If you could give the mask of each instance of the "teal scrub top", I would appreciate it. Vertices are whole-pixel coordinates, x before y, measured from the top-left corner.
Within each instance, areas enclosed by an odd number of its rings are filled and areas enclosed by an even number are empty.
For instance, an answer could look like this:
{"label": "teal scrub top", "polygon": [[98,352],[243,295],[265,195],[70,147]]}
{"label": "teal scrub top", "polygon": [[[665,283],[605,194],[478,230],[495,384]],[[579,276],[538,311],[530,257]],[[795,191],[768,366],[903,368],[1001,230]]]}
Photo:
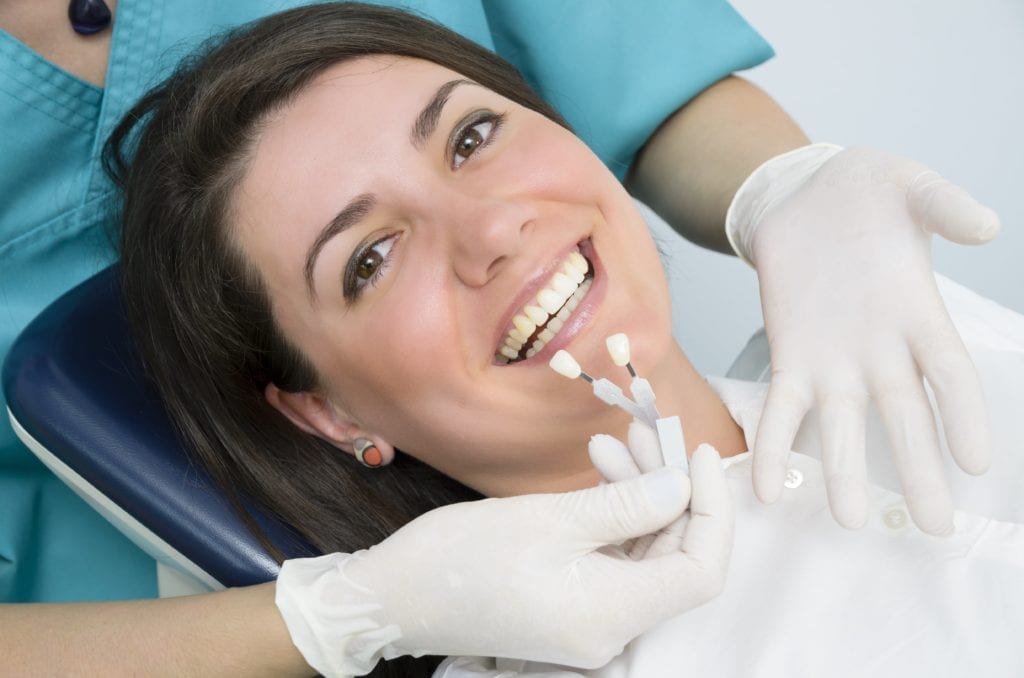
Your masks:
{"label": "teal scrub top", "polygon": [[[98,88],[55,67],[9,35],[0,31],[0,258],[0,358],[4,357],[17,333],[51,300],[114,260],[116,237],[111,213],[117,198],[98,161],[102,144],[125,110],[202,40],[218,31],[304,2],[281,0],[179,0],[169,3],[146,0],[121,0],[117,6],[105,88]],[[772,55],[769,47],[726,2],[719,0],[655,0],[630,4],[604,0],[415,0],[389,3],[435,19],[509,59],[560,112],[618,176],[623,176],[637,150],[667,116],[709,85],[731,72],[754,66]],[[155,564],[58,481],[16,440],[5,415],[0,424],[0,601],[67,601],[147,597],[156,594]]]}

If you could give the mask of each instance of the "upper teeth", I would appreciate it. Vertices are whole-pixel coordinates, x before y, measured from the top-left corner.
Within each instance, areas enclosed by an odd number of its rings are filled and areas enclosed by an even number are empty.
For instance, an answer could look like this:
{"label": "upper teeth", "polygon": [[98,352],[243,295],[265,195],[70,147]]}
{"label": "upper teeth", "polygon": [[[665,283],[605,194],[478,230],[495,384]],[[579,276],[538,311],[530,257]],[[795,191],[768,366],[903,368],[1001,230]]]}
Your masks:
{"label": "upper teeth", "polygon": [[[519,357],[524,345],[540,326],[547,324],[527,350],[526,356],[531,357],[554,337],[582,297],[579,293],[590,263],[576,250],[569,254],[558,271],[553,275],[544,288],[513,317],[511,326],[497,355],[512,361]],[[582,290],[583,294],[590,288],[586,284]]]}

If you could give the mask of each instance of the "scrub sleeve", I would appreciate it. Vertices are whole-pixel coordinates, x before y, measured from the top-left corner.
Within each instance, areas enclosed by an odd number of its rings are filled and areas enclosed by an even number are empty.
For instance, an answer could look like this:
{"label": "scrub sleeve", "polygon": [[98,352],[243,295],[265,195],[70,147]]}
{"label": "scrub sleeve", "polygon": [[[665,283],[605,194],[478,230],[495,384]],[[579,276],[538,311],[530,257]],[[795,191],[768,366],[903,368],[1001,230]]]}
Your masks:
{"label": "scrub sleeve", "polygon": [[[5,356],[15,336],[38,312],[60,294],[115,260],[115,195],[99,161],[102,144],[125,111],[207,37],[269,13],[305,3],[276,0],[179,0],[173,4],[139,0],[121,0],[118,4],[105,89],[94,87],[52,65],[0,30],[0,152],[0,357]],[[769,47],[727,3],[714,0],[653,0],[640,4],[593,0],[501,0],[477,1],[421,0],[404,2],[380,1],[435,19],[512,61],[621,178],[635,153],[665,117],[709,85],[733,71],[753,66],[772,55]],[[102,600],[156,595],[154,562],[121,536],[52,475],[17,441],[4,415],[0,424],[0,601]]]}

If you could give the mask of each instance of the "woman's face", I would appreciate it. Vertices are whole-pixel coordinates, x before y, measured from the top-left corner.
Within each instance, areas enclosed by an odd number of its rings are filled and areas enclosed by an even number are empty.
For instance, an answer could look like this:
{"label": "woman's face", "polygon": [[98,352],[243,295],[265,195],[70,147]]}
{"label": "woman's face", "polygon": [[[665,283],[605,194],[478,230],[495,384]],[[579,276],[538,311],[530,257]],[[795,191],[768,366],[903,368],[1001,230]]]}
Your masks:
{"label": "woman's face", "polygon": [[[640,370],[655,371],[671,347],[668,294],[654,245],[627,192],[580,140],[557,124],[434,63],[399,57],[373,57],[342,63],[325,72],[263,125],[250,165],[233,198],[231,222],[236,242],[266,282],[275,316],[286,336],[311,360],[319,376],[324,406],[344,430],[373,434],[489,495],[581,487],[597,481],[585,453],[591,434],[619,431],[623,416],[595,399],[586,382],[566,380],[547,366],[556,349],[567,348],[588,372],[609,377],[626,376],[606,355],[605,337],[621,331],[630,335],[634,363]],[[556,310],[570,292],[583,299],[553,326],[527,306]],[[508,365],[500,348],[526,336],[528,342]],[[579,251],[590,271],[578,289]],[[546,326],[539,342],[528,340]]]}

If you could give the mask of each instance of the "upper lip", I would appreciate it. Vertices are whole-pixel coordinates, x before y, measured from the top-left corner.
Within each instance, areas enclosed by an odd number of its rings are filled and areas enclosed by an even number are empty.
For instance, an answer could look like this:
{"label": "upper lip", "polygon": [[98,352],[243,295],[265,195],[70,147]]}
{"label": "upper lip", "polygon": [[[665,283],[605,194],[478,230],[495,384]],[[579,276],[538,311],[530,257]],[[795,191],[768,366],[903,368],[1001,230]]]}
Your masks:
{"label": "upper lip", "polygon": [[521,290],[514,298],[506,310],[502,315],[492,341],[491,353],[502,345],[512,323],[512,318],[527,304],[535,299],[540,290],[544,288],[561,266],[570,252],[577,248],[579,242],[586,238],[582,238],[573,241],[562,248],[559,252],[528,276]]}

